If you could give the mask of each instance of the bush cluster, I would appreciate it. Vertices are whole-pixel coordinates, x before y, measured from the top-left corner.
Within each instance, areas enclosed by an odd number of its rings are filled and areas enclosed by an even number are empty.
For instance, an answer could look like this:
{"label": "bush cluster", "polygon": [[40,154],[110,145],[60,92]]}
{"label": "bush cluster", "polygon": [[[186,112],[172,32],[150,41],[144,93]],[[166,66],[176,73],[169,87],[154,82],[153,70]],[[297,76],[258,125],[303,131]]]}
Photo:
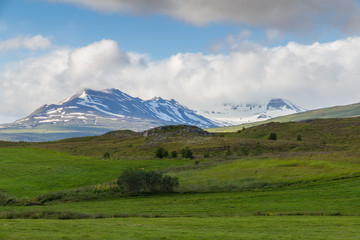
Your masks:
{"label": "bush cluster", "polygon": [[4,206],[9,205],[17,203],[16,202],[15,198],[11,197],[0,190],[0,206]]}
{"label": "bush cluster", "polygon": [[[172,151],[169,156],[169,151],[162,147],[158,147],[155,153],[155,156],[160,159],[165,158],[171,157],[172,158],[177,158],[178,156],[178,152],[176,151]],[[186,147],[182,149],[181,148],[180,153],[183,158],[187,158],[194,159],[193,153],[192,150],[188,147]]]}
{"label": "bush cluster", "polygon": [[188,147],[186,147],[182,149],[181,150],[180,152],[183,158],[187,158],[194,159],[193,153],[192,152],[190,148]]}
{"label": "bush cluster", "polygon": [[158,147],[155,154],[157,158],[161,158],[160,159],[169,157],[169,152],[165,149],[163,147],[159,147],[159,149]]}
{"label": "bush cluster", "polygon": [[129,168],[124,170],[117,180],[117,184],[120,186],[121,190],[124,194],[130,194],[135,195],[143,193],[158,193],[173,192],[175,187],[179,185],[178,177],[173,177],[165,175],[164,176],[160,173],[153,171],[147,171],[140,169],[135,169]]}

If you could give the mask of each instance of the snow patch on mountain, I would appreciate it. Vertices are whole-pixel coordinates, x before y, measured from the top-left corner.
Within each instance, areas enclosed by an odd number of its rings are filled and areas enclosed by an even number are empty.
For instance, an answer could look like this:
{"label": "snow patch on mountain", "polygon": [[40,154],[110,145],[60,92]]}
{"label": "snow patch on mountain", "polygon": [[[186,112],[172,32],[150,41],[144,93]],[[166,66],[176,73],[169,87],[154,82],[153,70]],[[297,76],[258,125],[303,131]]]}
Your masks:
{"label": "snow patch on mountain", "polygon": [[197,113],[211,119],[221,125],[229,126],[232,125],[236,125],[246,123],[262,121],[277,117],[307,111],[285,99],[275,98],[261,104],[234,104],[228,103],[215,106],[210,110],[209,109],[196,111]]}
{"label": "snow patch on mountain", "polygon": [[151,127],[162,125],[187,124],[205,128],[219,126],[218,124],[202,116],[180,104],[173,99],[168,100],[157,97],[146,101],[139,98],[135,98],[116,89],[107,89],[99,91],[90,89],[86,89],[56,104],[44,105],[25,118],[15,122],[15,124],[26,126],[35,126],[44,123],[59,125],[80,125],[84,124],[91,125],[96,125],[101,124],[115,129],[130,128],[133,130],[144,130]]}

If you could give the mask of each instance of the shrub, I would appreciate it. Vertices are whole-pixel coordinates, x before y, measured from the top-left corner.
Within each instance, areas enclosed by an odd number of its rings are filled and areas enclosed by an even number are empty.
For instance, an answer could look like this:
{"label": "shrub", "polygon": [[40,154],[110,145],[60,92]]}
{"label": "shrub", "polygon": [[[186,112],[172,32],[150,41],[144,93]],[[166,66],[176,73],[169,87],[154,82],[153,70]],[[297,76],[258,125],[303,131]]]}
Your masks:
{"label": "shrub", "polygon": [[258,141],[255,146],[253,154],[256,155],[261,155],[263,152],[263,150],[261,145]]}
{"label": "shrub", "polygon": [[156,154],[155,152],[156,157],[161,159],[164,158],[169,157],[169,152],[165,149],[163,147],[159,147],[158,149],[157,147]]}
{"label": "shrub", "polygon": [[177,158],[178,154],[176,151],[172,151],[171,154],[171,158]]}
{"label": "shrub", "polygon": [[164,150],[163,152],[163,156],[164,158],[168,158],[169,157],[169,153],[168,150]]}
{"label": "shrub", "polygon": [[211,155],[207,152],[204,154],[204,158],[209,158],[210,156]]}
{"label": "shrub", "polygon": [[117,180],[117,183],[120,187],[123,193],[128,194],[133,194],[135,195],[143,193],[149,193],[153,194],[156,193],[173,192],[174,188],[179,185],[178,178],[165,175],[164,176],[160,173],[153,171],[147,171],[140,169],[135,169],[129,168],[124,170]]}
{"label": "shrub", "polygon": [[240,156],[248,156],[249,154],[249,150],[244,146],[242,147],[238,150],[238,151],[237,155]]}
{"label": "shrub", "polygon": [[272,134],[271,132],[268,138],[270,140],[277,140],[277,136],[276,133],[272,132]]}
{"label": "shrub", "polygon": [[110,158],[110,153],[109,152],[105,152],[103,156],[103,158],[107,159]]}
{"label": "shrub", "polygon": [[232,155],[232,151],[229,149],[228,149],[225,154],[225,156],[231,156]]}
{"label": "shrub", "polygon": [[301,135],[297,135],[297,141],[302,141],[302,136]]}
{"label": "shrub", "polygon": [[11,197],[8,195],[4,193],[0,190],[0,206],[11,205],[11,204],[15,204],[16,202],[15,198]]}
{"label": "shrub", "polygon": [[180,152],[183,158],[187,158],[194,159],[193,153],[192,152],[190,148],[189,147],[185,147],[183,150],[182,148]]}

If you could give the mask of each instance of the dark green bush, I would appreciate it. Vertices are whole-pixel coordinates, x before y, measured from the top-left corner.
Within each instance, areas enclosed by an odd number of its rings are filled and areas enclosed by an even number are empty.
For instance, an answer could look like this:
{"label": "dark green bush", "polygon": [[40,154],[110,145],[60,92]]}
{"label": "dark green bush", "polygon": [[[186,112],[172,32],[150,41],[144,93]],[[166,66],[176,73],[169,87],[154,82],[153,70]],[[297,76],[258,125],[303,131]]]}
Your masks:
{"label": "dark green bush", "polygon": [[297,135],[297,141],[302,141],[302,136],[301,135]]}
{"label": "dark green bush", "polygon": [[248,147],[247,149],[244,145],[243,147],[241,147],[238,151],[237,155],[240,156],[248,156],[249,154],[249,152]]}
{"label": "dark green bush", "polygon": [[277,136],[276,133],[272,132],[272,134],[271,132],[268,138],[270,140],[277,140]]}
{"label": "dark green bush", "polygon": [[105,152],[103,156],[105,159],[111,158],[110,157],[110,153],[109,152]]}
{"label": "dark green bush", "polygon": [[173,192],[174,188],[179,185],[178,178],[165,175],[164,176],[160,173],[153,171],[147,171],[140,169],[135,169],[129,168],[124,170],[117,180],[117,183],[120,187],[123,193],[128,194],[134,194],[149,193],[153,194],[156,193]]}
{"label": "dark green bush", "polygon": [[229,149],[228,149],[225,154],[225,156],[231,156],[232,155],[232,151]]}
{"label": "dark green bush", "polygon": [[11,205],[11,204],[15,204],[16,202],[15,198],[11,197],[8,195],[4,193],[0,190],[0,206]]}
{"label": "dark green bush", "polygon": [[187,158],[194,159],[193,153],[192,152],[190,148],[189,147],[185,147],[183,150],[182,148],[180,152],[183,158]]}
{"label": "dark green bush", "polygon": [[176,151],[172,151],[171,154],[171,158],[177,158],[178,154]]}
{"label": "dark green bush", "polygon": [[252,153],[254,154],[252,155],[259,155],[263,154],[263,149],[260,143],[258,142],[257,142],[254,149]]}
{"label": "dark green bush", "polygon": [[157,158],[161,158],[160,159],[169,157],[169,152],[165,149],[162,147],[158,147],[155,154]]}

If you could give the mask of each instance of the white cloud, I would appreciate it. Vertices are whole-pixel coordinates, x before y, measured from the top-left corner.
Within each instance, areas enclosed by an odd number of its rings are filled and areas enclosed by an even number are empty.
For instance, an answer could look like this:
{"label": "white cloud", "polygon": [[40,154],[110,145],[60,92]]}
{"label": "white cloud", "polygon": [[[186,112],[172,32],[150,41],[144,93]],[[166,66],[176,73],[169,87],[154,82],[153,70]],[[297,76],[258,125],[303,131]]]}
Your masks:
{"label": "white cloud", "polygon": [[233,51],[228,55],[217,54],[207,55],[200,53],[181,53],[159,61],[152,61],[145,55],[127,52],[120,49],[115,41],[109,40],[103,40],[78,49],[58,49],[40,57],[35,57],[16,63],[8,64],[0,74],[0,100],[1,104],[0,115],[25,116],[41,105],[47,103],[56,103],[83,88],[90,88],[101,89],[115,87],[134,96],[148,99],[154,96],[161,96],[167,98],[173,98],[194,109],[209,108],[216,103],[256,103],[275,97],[281,97],[286,98],[301,106],[309,109],[335,105],[352,103],[360,101],[358,90],[360,86],[360,69],[358,65],[360,58],[360,37],[355,37],[323,44],[316,43],[309,45],[304,45],[293,43],[281,47],[269,48],[259,46],[245,51]]}
{"label": "white cloud", "polygon": [[100,11],[124,13],[129,13],[141,15],[152,14],[162,14],[194,24],[201,25],[211,22],[232,22],[285,31],[302,31],[312,29],[318,27],[332,27],[347,32],[356,32],[360,30],[360,9],[357,0],[312,0],[300,1],[278,0],[192,0],[178,1],[180,0],[104,0],[100,1],[96,0],[48,0],[54,2],[65,2],[89,7]]}
{"label": "white cloud", "polygon": [[22,36],[15,38],[0,41],[0,53],[5,52],[12,50],[24,49],[33,50],[41,49],[41,50],[50,48],[52,45],[50,39],[41,35],[36,35],[31,37],[29,36]]}

